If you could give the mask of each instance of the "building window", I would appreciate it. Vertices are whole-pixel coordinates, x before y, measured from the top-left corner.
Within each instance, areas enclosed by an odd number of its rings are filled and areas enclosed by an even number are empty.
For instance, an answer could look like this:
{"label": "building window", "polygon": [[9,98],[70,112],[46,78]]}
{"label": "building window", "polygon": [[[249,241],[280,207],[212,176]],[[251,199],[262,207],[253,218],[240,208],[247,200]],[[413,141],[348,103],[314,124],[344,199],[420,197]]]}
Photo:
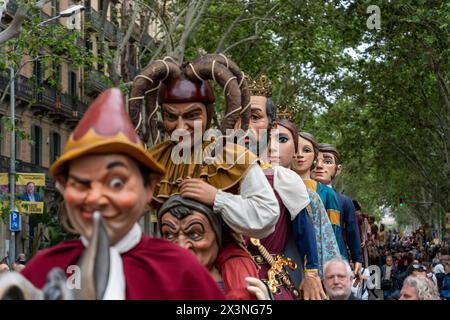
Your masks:
{"label": "building window", "polygon": [[60,88],[62,84],[61,85],[62,78],[62,74],[61,65],[59,64],[55,64],[54,67],[54,79],[56,84],[56,88]]}
{"label": "building window", "polygon": [[55,132],[52,132],[50,136],[50,163],[52,163],[56,161],[60,155],[61,153],[61,139],[59,134]]}
{"label": "building window", "polygon": [[55,16],[59,14],[60,10],[60,5],[59,0],[52,0],[52,16]]}
{"label": "building window", "polygon": [[31,146],[31,162],[36,165],[41,165],[42,163],[42,128],[36,125],[32,126],[31,134],[31,138],[33,142]]}
{"label": "building window", "polygon": [[90,52],[94,51],[93,50],[93,45],[91,36],[87,36],[86,39],[85,43],[86,45],[86,50]]}
{"label": "building window", "polygon": [[75,72],[71,71],[69,73],[69,95],[71,95],[73,97],[77,96],[77,76]]}
{"label": "building window", "polygon": [[38,60],[34,63],[33,73],[35,80],[35,82],[37,86],[41,86],[43,83],[43,71],[42,62]]}
{"label": "building window", "polygon": [[20,160],[20,154],[21,140],[19,132],[18,132],[16,128],[15,135],[15,159]]}

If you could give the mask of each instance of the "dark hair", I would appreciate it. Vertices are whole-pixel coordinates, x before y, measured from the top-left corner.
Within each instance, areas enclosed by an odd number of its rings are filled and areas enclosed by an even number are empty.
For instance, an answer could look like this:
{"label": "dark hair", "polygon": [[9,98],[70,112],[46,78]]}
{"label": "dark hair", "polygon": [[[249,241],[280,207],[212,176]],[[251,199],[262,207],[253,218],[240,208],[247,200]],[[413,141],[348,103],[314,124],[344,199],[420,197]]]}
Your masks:
{"label": "dark hair", "polygon": [[268,95],[268,97],[266,97],[266,112],[269,121],[268,130],[270,130],[273,124],[276,120],[276,108],[274,104],[273,104],[271,99]]}
{"label": "dark hair", "polygon": [[314,135],[311,134],[307,132],[299,132],[298,135],[302,138],[308,141],[312,144],[314,153],[314,160],[312,165],[310,169],[314,169],[316,165],[317,161],[318,153],[319,152],[318,143],[314,136]]}
{"label": "dark hair", "polygon": [[29,184],[33,184],[35,187],[35,183],[31,181],[30,181],[25,185],[28,186]]}
{"label": "dark hair", "polygon": [[295,124],[289,120],[285,119],[280,119],[282,120],[276,120],[275,122],[276,124],[285,128],[289,130],[293,137],[294,143],[295,151],[297,154],[298,148],[298,130]]}
{"label": "dark hair", "polygon": [[335,146],[331,144],[323,143],[318,144],[319,152],[325,153],[324,152],[333,154],[334,158],[337,165],[341,164],[341,157]]}
{"label": "dark hair", "polygon": [[356,211],[360,211],[361,210],[361,206],[357,200],[352,200],[354,206]]}

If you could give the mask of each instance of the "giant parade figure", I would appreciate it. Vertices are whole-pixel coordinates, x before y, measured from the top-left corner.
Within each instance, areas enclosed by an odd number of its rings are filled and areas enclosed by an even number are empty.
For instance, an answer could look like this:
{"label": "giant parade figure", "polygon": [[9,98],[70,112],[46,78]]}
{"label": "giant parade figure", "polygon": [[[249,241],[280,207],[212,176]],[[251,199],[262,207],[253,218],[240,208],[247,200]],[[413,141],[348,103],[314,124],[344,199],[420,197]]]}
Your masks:
{"label": "giant parade figure", "polygon": [[317,245],[313,225],[307,208],[310,202],[307,191],[302,181],[295,172],[289,169],[295,147],[292,137],[290,139],[284,132],[280,135],[279,131],[284,127],[278,127],[272,132],[276,117],[276,109],[271,100],[271,83],[265,75],[256,81],[250,80],[249,86],[252,94],[251,98],[249,131],[245,140],[248,148],[258,154],[263,162],[264,172],[276,195],[280,209],[280,216],[274,233],[262,239],[247,239],[248,248],[261,268],[259,272],[261,278],[266,279],[274,294],[275,299],[299,299],[299,285],[303,292],[303,299],[318,299],[325,298],[318,275],[318,267]]}
{"label": "giant parade figure", "polygon": [[[62,154],[52,166],[51,171],[64,197],[64,205],[63,209],[68,227],[74,232],[80,235],[80,239],[65,241],[58,245],[38,252],[30,261],[22,273],[34,286],[48,293],[47,277],[52,278],[53,271],[58,268],[70,273],[78,270],[81,279],[85,279],[81,288],[82,293],[94,286],[89,295],[74,295],[83,299],[225,299],[224,295],[206,269],[198,262],[196,258],[181,248],[164,240],[145,236],[137,222],[141,218],[152,198],[156,185],[164,173],[164,169],[145,149],[133,127],[126,110],[122,93],[119,89],[110,89],[101,94],[91,105],[69,138]],[[60,298],[68,297],[62,294]]]}
{"label": "giant parade figure", "polygon": [[157,214],[160,231],[163,238],[175,243],[192,252],[210,272],[228,298],[233,300],[270,299],[271,295],[267,287],[258,277],[257,266],[242,242],[238,243],[231,241],[224,242],[222,238],[223,233],[228,231],[219,214],[213,211],[212,208],[192,199],[184,198],[180,195],[173,195],[163,204]]}
{"label": "giant parade figure", "polygon": [[[311,172],[317,163],[318,151],[318,144],[313,135],[306,132],[300,132],[298,135],[298,145],[297,152],[292,163],[292,168],[303,180],[310,196],[311,202],[311,207],[315,223],[316,237],[318,243],[319,265],[319,275],[323,276],[323,267],[327,261],[340,255],[339,243],[343,242],[340,226],[340,214],[337,197],[335,191],[327,186],[315,180],[311,179]],[[326,214],[323,213],[325,208]]]}
{"label": "giant parade figure", "polygon": [[[137,130],[150,146],[148,152],[167,170],[161,181],[157,184],[153,200],[153,206],[158,209],[169,197],[175,194],[198,201],[213,208],[234,233],[259,238],[266,237],[274,231],[279,215],[279,209],[275,195],[260,166],[257,157],[249,151],[226,138],[227,130],[233,130],[238,122],[243,130],[247,129],[250,110],[250,102],[247,84],[243,74],[235,63],[223,55],[210,54],[201,57],[191,63],[177,64],[169,57],[152,62],[136,78],[132,87],[129,110]],[[209,79],[217,82],[223,90],[226,106],[221,126],[222,132],[210,130],[215,109],[215,97]],[[160,142],[164,134],[170,135],[170,139]]]}
{"label": "giant parade figure", "polygon": [[[339,204],[340,214],[340,224],[343,241],[342,240],[343,246],[340,247],[341,255],[347,259],[349,258],[347,251],[347,246],[349,248],[351,261],[353,261],[355,265],[355,275],[360,276],[363,259],[361,245],[361,241],[358,229],[355,208],[351,198],[340,193],[336,192]],[[317,160],[317,164],[313,172],[313,177],[318,181],[326,185],[331,188],[333,188],[332,183],[337,176],[341,173],[342,169],[341,157],[336,147],[330,144],[321,143],[318,145],[319,151]]]}

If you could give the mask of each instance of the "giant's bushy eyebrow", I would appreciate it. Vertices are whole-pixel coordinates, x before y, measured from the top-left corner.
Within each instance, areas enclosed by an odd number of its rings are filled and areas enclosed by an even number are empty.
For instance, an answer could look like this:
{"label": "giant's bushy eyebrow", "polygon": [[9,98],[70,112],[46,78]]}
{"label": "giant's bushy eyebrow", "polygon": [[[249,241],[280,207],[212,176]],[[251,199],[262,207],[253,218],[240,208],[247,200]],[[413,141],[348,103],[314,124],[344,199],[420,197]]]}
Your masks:
{"label": "giant's bushy eyebrow", "polygon": [[[194,111],[198,111],[198,110],[202,111],[202,109],[200,105],[194,103],[194,104],[189,105],[187,108],[188,110],[183,113],[182,115],[185,115]],[[165,109],[164,108],[164,112],[165,112],[171,115],[177,115],[174,113],[170,111],[172,110]],[[177,108],[169,104],[166,105],[175,109]]]}
{"label": "giant's bushy eyebrow", "polygon": [[89,186],[91,182],[91,180],[82,178],[80,177],[78,177],[72,174],[69,174],[69,178],[70,178],[76,181],[76,182],[86,186]]}
{"label": "giant's bushy eyebrow", "polygon": [[114,161],[109,163],[108,163],[106,167],[107,169],[111,169],[115,167],[121,167],[128,168],[125,163],[124,163],[121,161]]}

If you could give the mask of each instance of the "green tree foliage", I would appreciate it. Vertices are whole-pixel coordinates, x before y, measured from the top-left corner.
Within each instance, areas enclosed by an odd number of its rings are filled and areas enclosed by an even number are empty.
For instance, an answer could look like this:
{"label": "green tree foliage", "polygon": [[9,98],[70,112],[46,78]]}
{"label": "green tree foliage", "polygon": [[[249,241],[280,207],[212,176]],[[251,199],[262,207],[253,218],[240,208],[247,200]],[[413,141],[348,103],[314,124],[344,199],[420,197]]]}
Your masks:
{"label": "green tree foliage", "polygon": [[[343,155],[345,166],[344,172],[337,182],[337,188],[361,201],[365,210],[378,215],[380,206],[388,206],[404,221],[403,217],[413,216],[421,222],[434,222],[449,210],[450,170],[448,151],[450,144],[449,121],[450,110],[449,69],[449,39],[450,3],[442,1],[231,1],[213,1],[186,51],[186,58],[193,58],[201,52],[224,52],[235,60],[245,72],[255,77],[263,73],[268,74],[274,85],[274,97],[278,104],[296,106],[299,111],[295,120],[301,128],[316,135],[321,142],[335,143]],[[378,5],[381,13],[381,30],[369,29],[367,23],[369,5]],[[400,210],[398,203],[400,196],[408,200],[406,207]]]}

